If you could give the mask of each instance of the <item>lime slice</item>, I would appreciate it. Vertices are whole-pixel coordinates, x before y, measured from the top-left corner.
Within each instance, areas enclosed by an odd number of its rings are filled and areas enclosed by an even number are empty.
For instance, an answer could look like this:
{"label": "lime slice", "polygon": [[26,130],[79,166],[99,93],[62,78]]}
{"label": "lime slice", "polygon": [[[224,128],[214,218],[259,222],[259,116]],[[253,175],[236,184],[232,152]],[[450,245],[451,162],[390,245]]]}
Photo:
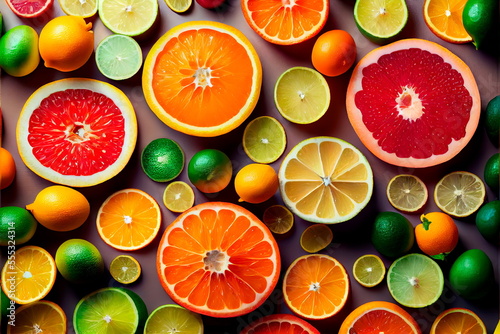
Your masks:
{"label": "lime slice", "polygon": [[320,73],[313,69],[305,67],[293,67],[281,74],[276,83],[274,93],[274,99],[278,110],[283,117],[291,122],[301,124],[307,124],[315,122],[323,116],[329,108],[330,102],[330,91],[329,86],[326,80]]}
{"label": "lime slice", "polygon": [[140,277],[141,273],[141,267],[138,261],[133,257],[129,255],[119,255],[113,259],[111,263],[109,268],[111,276],[118,282],[124,284],[129,284],[135,282]]}
{"label": "lime slice", "polygon": [[151,28],[158,15],[158,2],[155,0],[100,0],[98,9],[100,18],[104,25],[113,32],[117,34],[121,34],[129,36],[136,36],[142,34]]}
{"label": "lime slice", "polygon": [[389,182],[386,191],[387,198],[392,206],[400,211],[413,212],[420,210],[426,203],[428,198],[428,192],[426,187],[422,180],[416,176],[407,174],[401,174],[393,177]]}
{"label": "lime slice", "polygon": [[300,244],[303,249],[307,252],[311,253],[315,253],[325,248],[332,242],[333,238],[333,233],[330,228],[326,225],[322,224],[316,224],[310,226],[303,231],[300,238]]}
{"label": "lime slice", "polygon": [[357,0],[354,9],[354,17],[357,27],[364,36],[376,43],[382,43],[387,41],[396,36],[406,25],[408,18],[408,9],[405,0]]}
{"label": "lime slice", "polygon": [[68,15],[79,16],[86,18],[94,16],[97,12],[98,8],[98,4],[97,0],[58,0],[60,6],[64,13]]}
{"label": "lime slice", "polygon": [[274,118],[269,116],[261,116],[251,121],[245,128],[243,136],[243,147],[245,152],[254,162],[261,163],[271,163],[277,160],[283,153],[286,147],[286,134],[284,129],[280,122]]}
{"label": "lime slice", "polygon": [[170,211],[175,212],[183,212],[192,207],[194,203],[195,197],[193,189],[186,182],[180,181],[176,181],[169,184],[165,189],[163,195],[163,203]]}
{"label": "lime slice", "polygon": [[384,264],[378,255],[368,254],[360,257],[356,260],[353,266],[353,275],[356,281],[365,287],[373,287],[379,284],[384,278],[386,270]]}
{"label": "lime slice", "polygon": [[173,11],[177,13],[183,13],[187,11],[191,6],[192,4],[192,0],[165,0],[165,2],[169,8]]}
{"label": "lime slice", "polygon": [[80,300],[76,306],[73,316],[73,324],[76,334],[82,334],[93,333],[95,334],[106,333],[134,334],[143,330],[141,329],[147,318],[147,310],[146,306],[140,297],[131,290],[123,288],[104,288],[91,293]]}
{"label": "lime slice", "polygon": [[117,34],[113,34],[103,39],[96,48],[95,57],[98,69],[106,77],[113,80],[122,80],[130,78],[136,74],[140,69],[142,65],[142,51],[140,45],[132,38],[128,36]]}
{"label": "lime slice", "polygon": [[425,255],[413,253],[399,258],[393,262],[388,271],[387,276],[387,280],[388,288],[393,298],[399,303],[405,306],[415,308],[425,307],[434,303],[440,297],[443,290],[444,280],[442,271],[438,264],[433,260]]}
{"label": "lime slice", "polygon": [[263,216],[263,222],[273,233],[278,234],[284,234],[290,231],[293,226],[294,222],[294,217],[292,213],[289,209],[282,205],[272,205],[265,210]]}
{"label": "lime slice", "polygon": [[180,306],[173,304],[166,304],[168,305],[163,305],[155,309],[149,316],[146,322],[144,334],[170,333],[189,334],[201,334],[204,332],[204,328],[201,316]]}

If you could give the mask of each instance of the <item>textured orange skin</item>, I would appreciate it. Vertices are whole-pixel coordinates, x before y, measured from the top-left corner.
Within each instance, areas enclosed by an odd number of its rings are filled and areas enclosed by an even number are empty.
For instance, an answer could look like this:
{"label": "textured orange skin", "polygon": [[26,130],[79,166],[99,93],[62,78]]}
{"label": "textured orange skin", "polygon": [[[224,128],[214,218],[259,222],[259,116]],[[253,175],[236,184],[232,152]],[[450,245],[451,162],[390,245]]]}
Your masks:
{"label": "textured orange skin", "polygon": [[15,177],[16,173],[16,167],[15,162],[10,152],[0,146],[0,189],[4,189],[11,185]]}
{"label": "textured orange skin", "polygon": [[449,253],[456,247],[459,238],[458,229],[452,218],[447,214],[440,212],[433,212],[421,215],[421,221],[424,222],[424,219],[430,221],[429,228],[425,230],[425,223],[421,223],[415,227],[415,233],[416,241],[420,249],[426,254],[430,256]]}
{"label": "textured orange skin", "polygon": [[341,75],[350,69],[356,60],[357,52],[355,41],[348,32],[341,30],[331,30],[320,35],[314,44],[311,57],[313,66],[321,73],[330,77]]}

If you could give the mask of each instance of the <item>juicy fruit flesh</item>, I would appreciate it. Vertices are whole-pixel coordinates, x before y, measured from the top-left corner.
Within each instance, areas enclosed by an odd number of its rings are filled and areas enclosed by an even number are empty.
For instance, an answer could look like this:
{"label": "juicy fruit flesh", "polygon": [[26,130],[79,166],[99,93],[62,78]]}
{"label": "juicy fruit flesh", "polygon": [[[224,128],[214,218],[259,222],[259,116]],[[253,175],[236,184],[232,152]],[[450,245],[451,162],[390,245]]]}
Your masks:
{"label": "juicy fruit flesh", "polygon": [[406,5],[404,1],[395,1],[377,0],[379,1],[368,0],[364,1],[358,0],[356,15],[358,20],[356,22],[365,30],[369,33],[381,38],[393,36],[401,30],[405,25],[408,17]]}
{"label": "juicy fruit flesh", "polygon": [[369,328],[370,332],[377,333],[392,334],[413,333],[413,326],[409,325],[406,320],[397,314],[389,310],[381,308],[375,308],[365,313],[358,318],[350,328],[350,333],[362,333]]}
{"label": "juicy fruit flesh", "polygon": [[486,329],[480,319],[469,313],[465,311],[461,311],[457,310],[457,312],[448,313],[445,317],[441,318],[439,322],[435,328],[430,332],[433,334],[450,334],[461,333],[478,334],[482,334],[486,333]]}
{"label": "juicy fruit flesh", "polygon": [[43,13],[43,9],[52,5],[53,0],[32,1],[18,0],[8,0],[9,6],[13,7],[18,14],[31,16],[29,15],[32,14],[37,13],[36,17],[37,16]]}
{"label": "juicy fruit flesh", "polygon": [[34,110],[30,118],[28,141],[32,148],[33,153],[42,165],[64,175],[92,175],[104,170],[117,161],[121,153],[125,136],[125,121],[120,110],[111,99],[102,94],[85,89],[69,89],[53,93],[43,100],[38,108]]}

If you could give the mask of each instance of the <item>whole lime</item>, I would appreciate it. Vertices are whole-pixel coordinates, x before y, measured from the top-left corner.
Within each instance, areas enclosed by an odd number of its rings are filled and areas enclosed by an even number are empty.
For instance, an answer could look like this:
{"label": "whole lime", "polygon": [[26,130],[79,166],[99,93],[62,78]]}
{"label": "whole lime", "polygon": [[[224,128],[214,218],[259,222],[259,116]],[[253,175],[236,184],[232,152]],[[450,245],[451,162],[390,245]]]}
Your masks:
{"label": "whole lime", "polygon": [[59,272],[65,279],[73,283],[89,283],[97,279],[103,274],[104,268],[104,264],[103,259],[98,249],[94,245],[87,241],[82,239],[70,239],[61,244],[56,251],[55,261]]}
{"label": "whole lime", "polygon": [[146,175],[153,180],[159,182],[167,182],[177,177],[183,171],[185,159],[184,153],[178,143],[171,139],[165,138],[159,138],[150,142],[143,150],[141,156],[141,166]]}
{"label": "whole lime", "polygon": [[20,25],[8,30],[0,39],[0,67],[8,74],[16,77],[20,77],[28,75],[36,69],[40,60],[38,49],[38,34],[33,28],[27,25]]}
{"label": "whole lime", "polygon": [[496,201],[491,201],[482,206],[478,211],[476,215],[476,225],[479,231],[484,238],[489,241],[496,244],[500,243],[500,200],[494,200]]}
{"label": "whole lime", "polygon": [[226,154],[219,150],[215,149],[205,149],[196,153],[189,162],[188,167],[188,176],[190,181],[196,188],[205,193],[214,193],[222,191],[230,182],[232,175],[232,163]]}
{"label": "whole lime", "polygon": [[496,15],[498,8],[498,0],[468,0],[465,5],[462,14],[462,20],[465,29],[473,39],[473,43],[477,49],[484,47],[487,43],[489,35],[490,35],[496,19]]}
{"label": "whole lime", "polygon": [[485,165],[484,170],[484,181],[491,189],[497,193],[500,188],[500,153],[495,153],[488,159]]}
{"label": "whole lime", "polygon": [[484,115],[484,122],[487,134],[492,143],[498,148],[500,144],[500,94],[491,99],[487,105]]}
{"label": "whole lime", "polygon": [[413,227],[407,218],[396,212],[387,211],[379,213],[376,217],[372,228],[371,241],[377,251],[390,258],[397,258],[407,253],[412,247],[415,240],[415,236]]}
{"label": "whole lime", "polygon": [[492,262],[486,253],[479,249],[470,249],[461,254],[453,263],[450,269],[449,276],[449,280],[451,285],[456,292],[463,297],[471,300],[484,298],[491,290],[494,275]]}
{"label": "whole lime", "polygon": [[13,206],[0,207],[0,246],[8,246],[9,244],[18,245],[25,243],[32,238],[36,231],[38,223],[30,212],[24,208]]}

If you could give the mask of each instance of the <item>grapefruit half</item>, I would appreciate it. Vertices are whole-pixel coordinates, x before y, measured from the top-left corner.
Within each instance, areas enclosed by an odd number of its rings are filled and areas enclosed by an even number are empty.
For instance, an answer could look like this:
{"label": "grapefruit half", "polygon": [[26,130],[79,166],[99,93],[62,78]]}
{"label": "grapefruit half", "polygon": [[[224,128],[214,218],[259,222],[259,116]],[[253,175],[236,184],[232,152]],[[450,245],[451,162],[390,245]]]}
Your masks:
{"label": "grapefruit half", "polygon": [[104,182],[119,173],[129,161],[137,141],[137,120],[132,104],[122,91],[107,83],[91,79],[72,78],[51,82],[37,89],[27,100],[19,116],[16,132],[17,143],[20,155],[26,166],[39,176],[55,183],[76,187],[92,186]]}
{"label": "grapefruit half", "polygon": [[375,49],[362,58],[354,69],[347,91],[346,106],[350,122],[362,142],[375,156],[388,163],[398,166],[420,168],[432,166],[448,161],[459,153],[471,139],[478,125],[481,110],[479,91],[474,77],[469,67],[458,57],[447,49],[433,42],[419,39],[405,39]]}

